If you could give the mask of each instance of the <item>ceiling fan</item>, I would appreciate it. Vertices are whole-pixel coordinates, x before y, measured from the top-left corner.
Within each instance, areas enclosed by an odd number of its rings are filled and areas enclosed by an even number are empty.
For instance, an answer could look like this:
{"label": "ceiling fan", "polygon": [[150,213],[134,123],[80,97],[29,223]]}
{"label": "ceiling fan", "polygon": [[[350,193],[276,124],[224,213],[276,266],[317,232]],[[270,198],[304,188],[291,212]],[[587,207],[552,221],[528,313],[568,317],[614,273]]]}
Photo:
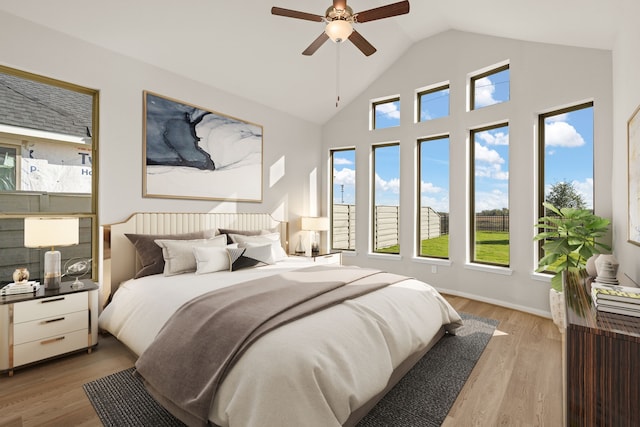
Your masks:
{"label": "ceiling fan", "polygon": [[309,56],[313,55],[322,44],[331,38],[335,43],[340,43],[347,39],[351,41],[364,55],[369,56],[376,52],[376,48],[369,43],[364,37],[353,28],[353,24],[367,22],[409,13],[410,6],[407,0],[356,13],[346,4],[346,0],[333,0],[333,5],[327,9],[324,16],[277,7],[272,7],[271,11],[273,15],[281,16],[326,23],[325,31],[310,44],[301,54]]}

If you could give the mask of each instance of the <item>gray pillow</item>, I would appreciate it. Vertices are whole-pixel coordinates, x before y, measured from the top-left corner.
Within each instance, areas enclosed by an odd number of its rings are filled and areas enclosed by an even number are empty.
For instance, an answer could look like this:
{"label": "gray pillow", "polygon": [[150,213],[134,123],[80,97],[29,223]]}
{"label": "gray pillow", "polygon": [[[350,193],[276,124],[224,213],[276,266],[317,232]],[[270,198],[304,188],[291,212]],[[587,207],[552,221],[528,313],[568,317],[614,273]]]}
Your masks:
{"label": "gray pillow", "polygon": [[243,230],[223,229],[219,228],[218,231],[219,234],[226,234],[227,236],[227,244],[231,244],[234,243],[230,236],[230,234],[244,235],[247,236],[255,236],[259,235],[264,231],[262,230]]}
{"label": "gray pillow", "polygon": [[135,279],[150,275],[163,273],[165,264],[161,247],[155,243],[155,239],[189,240],[198,239],[208,239],[214,237],[216,233],[216,229],[210,229],[196,232],[180,234],[165,234],[159,235],[139,234],[128,233],[124,235],[131,241],[135,248],[137,256],[140,261],[141,267],[136,273],[134,277]]}

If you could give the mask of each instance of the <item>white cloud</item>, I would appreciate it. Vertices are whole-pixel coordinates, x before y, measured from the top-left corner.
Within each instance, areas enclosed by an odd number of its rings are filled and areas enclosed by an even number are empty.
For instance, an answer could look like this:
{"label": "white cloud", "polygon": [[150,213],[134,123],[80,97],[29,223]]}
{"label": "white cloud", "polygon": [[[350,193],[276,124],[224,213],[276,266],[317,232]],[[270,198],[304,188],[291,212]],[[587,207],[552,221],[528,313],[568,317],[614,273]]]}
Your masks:
{"label": "white cloud", "polygon": [[355,185],[355,170],[347,168],[343,168],[342,170],[338,171],[334,168],[334,179],[333,183],[336,185]]}
{"label": "white cloud", "polygon": [[495,87],[491,80],[487,77],[483,77],[475,81],[475,102],[478,107],[482,107],[494,104],[498,102],[497,100],[492,97],[495,91]]}
{"label": "white cloud", "polygon": [[390,192],[394,194],[399,194],[399,190],[400,184],[399,178],[393,178],[388,181],[383,180],[377,173],[375,176],[375,184],[376,192]]}
{"label": "white cloud", "polygon": [[376,106],[376,111],[390,118],[396,119],[400,119],[400,112],[398,108],[398,103],[394,102],[387,102],[389,103],[380,104]]}
{"label": "white cloud", "polygon": [[480,143],[476,142],[474,152],[475,150],[475,159],[482,162],[502,164],[504,163],[504,160],[497,151],[490,149],[485,146],[481,145]]}
{"label": "white cloud", "polygon": [[585,142],[583,138],[572,125],[564,121],[545,121],[545,146],[574,147],[579,147],[585,144]]}
{"label": "white cloud", "polygon": [[333,160],[334,165],[350,165],[354,163],[349,159],[337,157],[335,157],[334,155]]}
{"label": "white cloud", "polygon": [[483,131],[476,134],[477,138],[489,145],[494,145],[509,146],[509,134],[502,132],[494,132],[494,133],[487,131]]}
{"label": "white cloud", "polygon": [[435,186],[434,184],[429,182],[421,181],[421,193],[439,193],[443,191],[443,188]]}

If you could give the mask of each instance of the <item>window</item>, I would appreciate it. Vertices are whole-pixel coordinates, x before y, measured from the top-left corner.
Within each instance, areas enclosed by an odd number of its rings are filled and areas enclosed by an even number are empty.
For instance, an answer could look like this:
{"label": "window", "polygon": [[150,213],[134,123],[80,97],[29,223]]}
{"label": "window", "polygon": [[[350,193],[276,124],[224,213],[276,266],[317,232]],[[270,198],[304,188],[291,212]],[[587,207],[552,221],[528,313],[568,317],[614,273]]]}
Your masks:
{"label": "window", "polygon": [[356,223],[355,184],[356,177],[355,172],[355,148],[346,149],[332,150],[330,155],[332,172],[331,177],[331,202],[332,206],[331,211],[331,245],[332,249],[341,250],[355,250],[355,227]]}
{"label": "window", "polygon": [[471,92],[471,109],[476,109],[508,101],[510,98],[510,83],[509,64],[472,77],[470,82]]}
{"label": "window", "polygon": [[544,181],[540,185],[539,202],[547,201],[560,208],[569,207],[588,209],[593,209],[594,154],[593,147],[593,103],[591,102],[551,112],[539,116],[540,152],[539,160],[540,176]]}
{"label": "window", "polygon": [[373,210],[373,223],[372,232],[373,252],[399,254],[399,219],[400,173],[400,147],[398,143],[373,146],[373,195],[372,199],[374,203]]}
{"label": "window", "polygon": [[418,186],[419,190],[418,237],[418,256],[441,258],[449,258],[449,136],[440,136],[418,140],[418,161],[419,179]]}
{"label": "window", "polygon": [[0,227],[2,234],[0,241],[0,277],[10,277],[18,261],[29,269],[32,278],[41,278],[44,267],[43,250],[25,248],[23,244],[24,218],[30,216],[71,216],[79,218],[79,231],[80,243],[62,250],[62,267],[73,258],[92,259],[92,279],[97,279],[98,248],[97,199],[97,162],[92,164],[97,148],[98,91],[13,69],[0,65],[0,96],[5,102],[0,103]]}
{"label": "window", "polygon": [[14,191],[18,188],[17,177],[19,176],[16,172],[18,164],[17,154],[18,156],[18,147],[6,146],[0,145],[0,192],[7,191]]}
{"label": "window", "polygon": [[449,85],[446,84],[420,92],[418,94],[418,122],[426,121],[448,116],[449,114]]}
{"label": "window", "polygon": [[472,262],[504,266],[509,266],[509,133],[507,123],[471,131],[471,139],[471,198],[471,258]]}
{"label": "window", "polygon": [[373,116],[372,129],[379,129],[400,126],[400,98],[394,98],[375,102],[372,105],[372,114]]}

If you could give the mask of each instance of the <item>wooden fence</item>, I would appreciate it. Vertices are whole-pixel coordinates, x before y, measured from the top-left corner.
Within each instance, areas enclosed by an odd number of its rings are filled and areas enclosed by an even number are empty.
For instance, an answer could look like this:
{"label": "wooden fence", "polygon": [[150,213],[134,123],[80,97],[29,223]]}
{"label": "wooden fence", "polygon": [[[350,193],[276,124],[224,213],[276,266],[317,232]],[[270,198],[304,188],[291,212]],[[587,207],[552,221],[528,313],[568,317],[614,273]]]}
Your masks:
{"label": "wooden fence", "polygon": [[[374,213],[375,226],[374,231],[374,251],[385,248],[394,246],[399,244],[399,206],[376,206]],[[333,204],[333,228],[332,245],[333,249],[350,250],[355,250],[355,232],[356,210],[355,205],[343,204]],[[429,207],[422,207],[420,214],[420,241],[425,240],[449,234],[449,213],[439,213]],[[476,230],[481,231],[509,232],[509,215],[497,215],[493,216],[481,215],[476,215],[475,220]]]}

